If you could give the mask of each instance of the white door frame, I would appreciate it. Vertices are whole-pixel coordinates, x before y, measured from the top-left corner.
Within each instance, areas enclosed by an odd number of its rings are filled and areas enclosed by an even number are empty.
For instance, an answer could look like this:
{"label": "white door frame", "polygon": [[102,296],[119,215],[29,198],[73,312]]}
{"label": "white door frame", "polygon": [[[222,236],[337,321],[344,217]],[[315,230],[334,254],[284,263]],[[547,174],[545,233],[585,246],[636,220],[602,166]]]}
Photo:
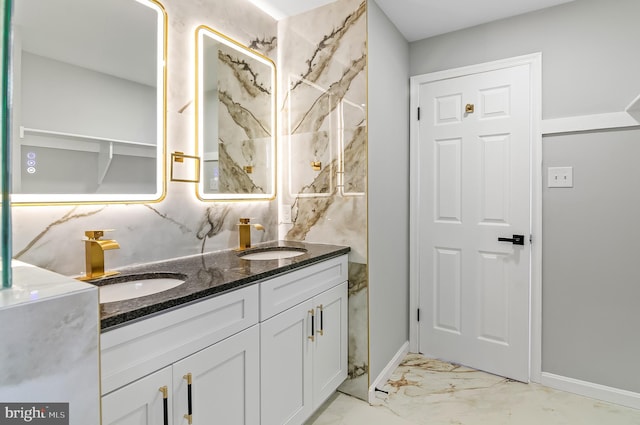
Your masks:
{"label": "white door frame", "polygon": [[419,139],[417,112],[419,105],[419,88],[420,84],[518,66],[526,65],[530,67],[531,107],[531,176],[530,180],[531,214],[530,233],[532,237],[531,251],[530,290],[530,357],[529,374],[532,381],[539,382],[541,377],[542,301],[541,296],[542,290],[542,137],[541,130],[542,108],[542,52],[522,56],[410,77],[410,109],[411,113],[410,130],[410,272],[410,348],[410,352],[418,352],[419,338],[417,315],[419,303],[419,272],[418,261],[419,257],[417,235],[419,235],[420,204],[419,199],[420,188]]}

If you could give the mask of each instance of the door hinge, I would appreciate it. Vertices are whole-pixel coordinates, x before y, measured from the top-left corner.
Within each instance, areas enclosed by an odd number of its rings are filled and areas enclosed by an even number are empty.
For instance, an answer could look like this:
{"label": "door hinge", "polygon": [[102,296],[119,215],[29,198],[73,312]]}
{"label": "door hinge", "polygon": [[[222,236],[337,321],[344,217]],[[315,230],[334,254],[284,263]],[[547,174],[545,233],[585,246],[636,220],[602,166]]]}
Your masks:
{"label": "door hinge", "polygon": [[420,308],[418,308],[417,311],[417,320],[419,323],[420,319]]}
{"label": "door hinge", "polygon": [[417,118],[418,122],[420,120],[421,112],[420,107],[418,107],[417,110]]}

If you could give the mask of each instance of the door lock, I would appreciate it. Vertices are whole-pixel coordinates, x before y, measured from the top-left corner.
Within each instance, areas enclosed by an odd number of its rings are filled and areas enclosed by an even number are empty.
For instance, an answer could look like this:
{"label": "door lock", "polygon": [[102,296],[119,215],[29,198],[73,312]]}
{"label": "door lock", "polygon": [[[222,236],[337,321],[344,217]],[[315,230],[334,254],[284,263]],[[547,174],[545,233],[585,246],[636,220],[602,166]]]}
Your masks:
{"label": "door lock", "polygon": [[498,241],[503,242],[510,242],[514,245],[524,245],[524,235],[513,235],[513,237],[511,238],[504,238],[500,237],[499,236]]}

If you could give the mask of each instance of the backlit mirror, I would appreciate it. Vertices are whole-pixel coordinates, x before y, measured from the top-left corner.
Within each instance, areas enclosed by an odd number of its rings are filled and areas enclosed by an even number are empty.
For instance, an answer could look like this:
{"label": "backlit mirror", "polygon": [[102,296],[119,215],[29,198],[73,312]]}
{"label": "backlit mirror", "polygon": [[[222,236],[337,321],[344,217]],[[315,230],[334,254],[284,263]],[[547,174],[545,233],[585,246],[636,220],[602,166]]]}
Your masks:
{"label": "backlit mirror", "polygon": [[275,110],[276,106],[276,77],[275,64],[270,59],[207,27],[201,25],[196,32],[197,43],[196,126],[198,153],[202,160],[200,181],[198,187],[198,195],[202,200],[271,199],[275,197],[276,160],[275,156],[276,144]]}
{"label": "backlit mirror", "polygon": [[162,6],[153,0],[14,0],[12,68],[12,202],[19,203],[147,202],[161,200],[164,195],[166,48],[166,15]]}

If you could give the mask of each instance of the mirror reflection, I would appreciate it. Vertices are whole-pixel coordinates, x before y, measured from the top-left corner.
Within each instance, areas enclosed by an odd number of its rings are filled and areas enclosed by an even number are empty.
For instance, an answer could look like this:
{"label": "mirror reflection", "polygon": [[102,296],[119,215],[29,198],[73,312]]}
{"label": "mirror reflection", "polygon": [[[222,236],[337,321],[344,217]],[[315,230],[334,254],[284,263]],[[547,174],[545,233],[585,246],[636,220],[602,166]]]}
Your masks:
{"label": "mirror reflection", "polygon": [[197,85],[196,89],[198,153],[202,159],[201,174],[198,195],[201,199],[271,199],[275,197],[275,128],[275,104],[276,100],[275,65],[270,59],[205,26],[200,26],[197,31]]}
{"label": "mirror reflection", "polygon": [[13,93],[12,126],[12,201],[19,203],[142,201],[160,200],[164,194],[164,183],[165,15],[160,4],[151,0],[20,0],[14,2],[12,69]]}

